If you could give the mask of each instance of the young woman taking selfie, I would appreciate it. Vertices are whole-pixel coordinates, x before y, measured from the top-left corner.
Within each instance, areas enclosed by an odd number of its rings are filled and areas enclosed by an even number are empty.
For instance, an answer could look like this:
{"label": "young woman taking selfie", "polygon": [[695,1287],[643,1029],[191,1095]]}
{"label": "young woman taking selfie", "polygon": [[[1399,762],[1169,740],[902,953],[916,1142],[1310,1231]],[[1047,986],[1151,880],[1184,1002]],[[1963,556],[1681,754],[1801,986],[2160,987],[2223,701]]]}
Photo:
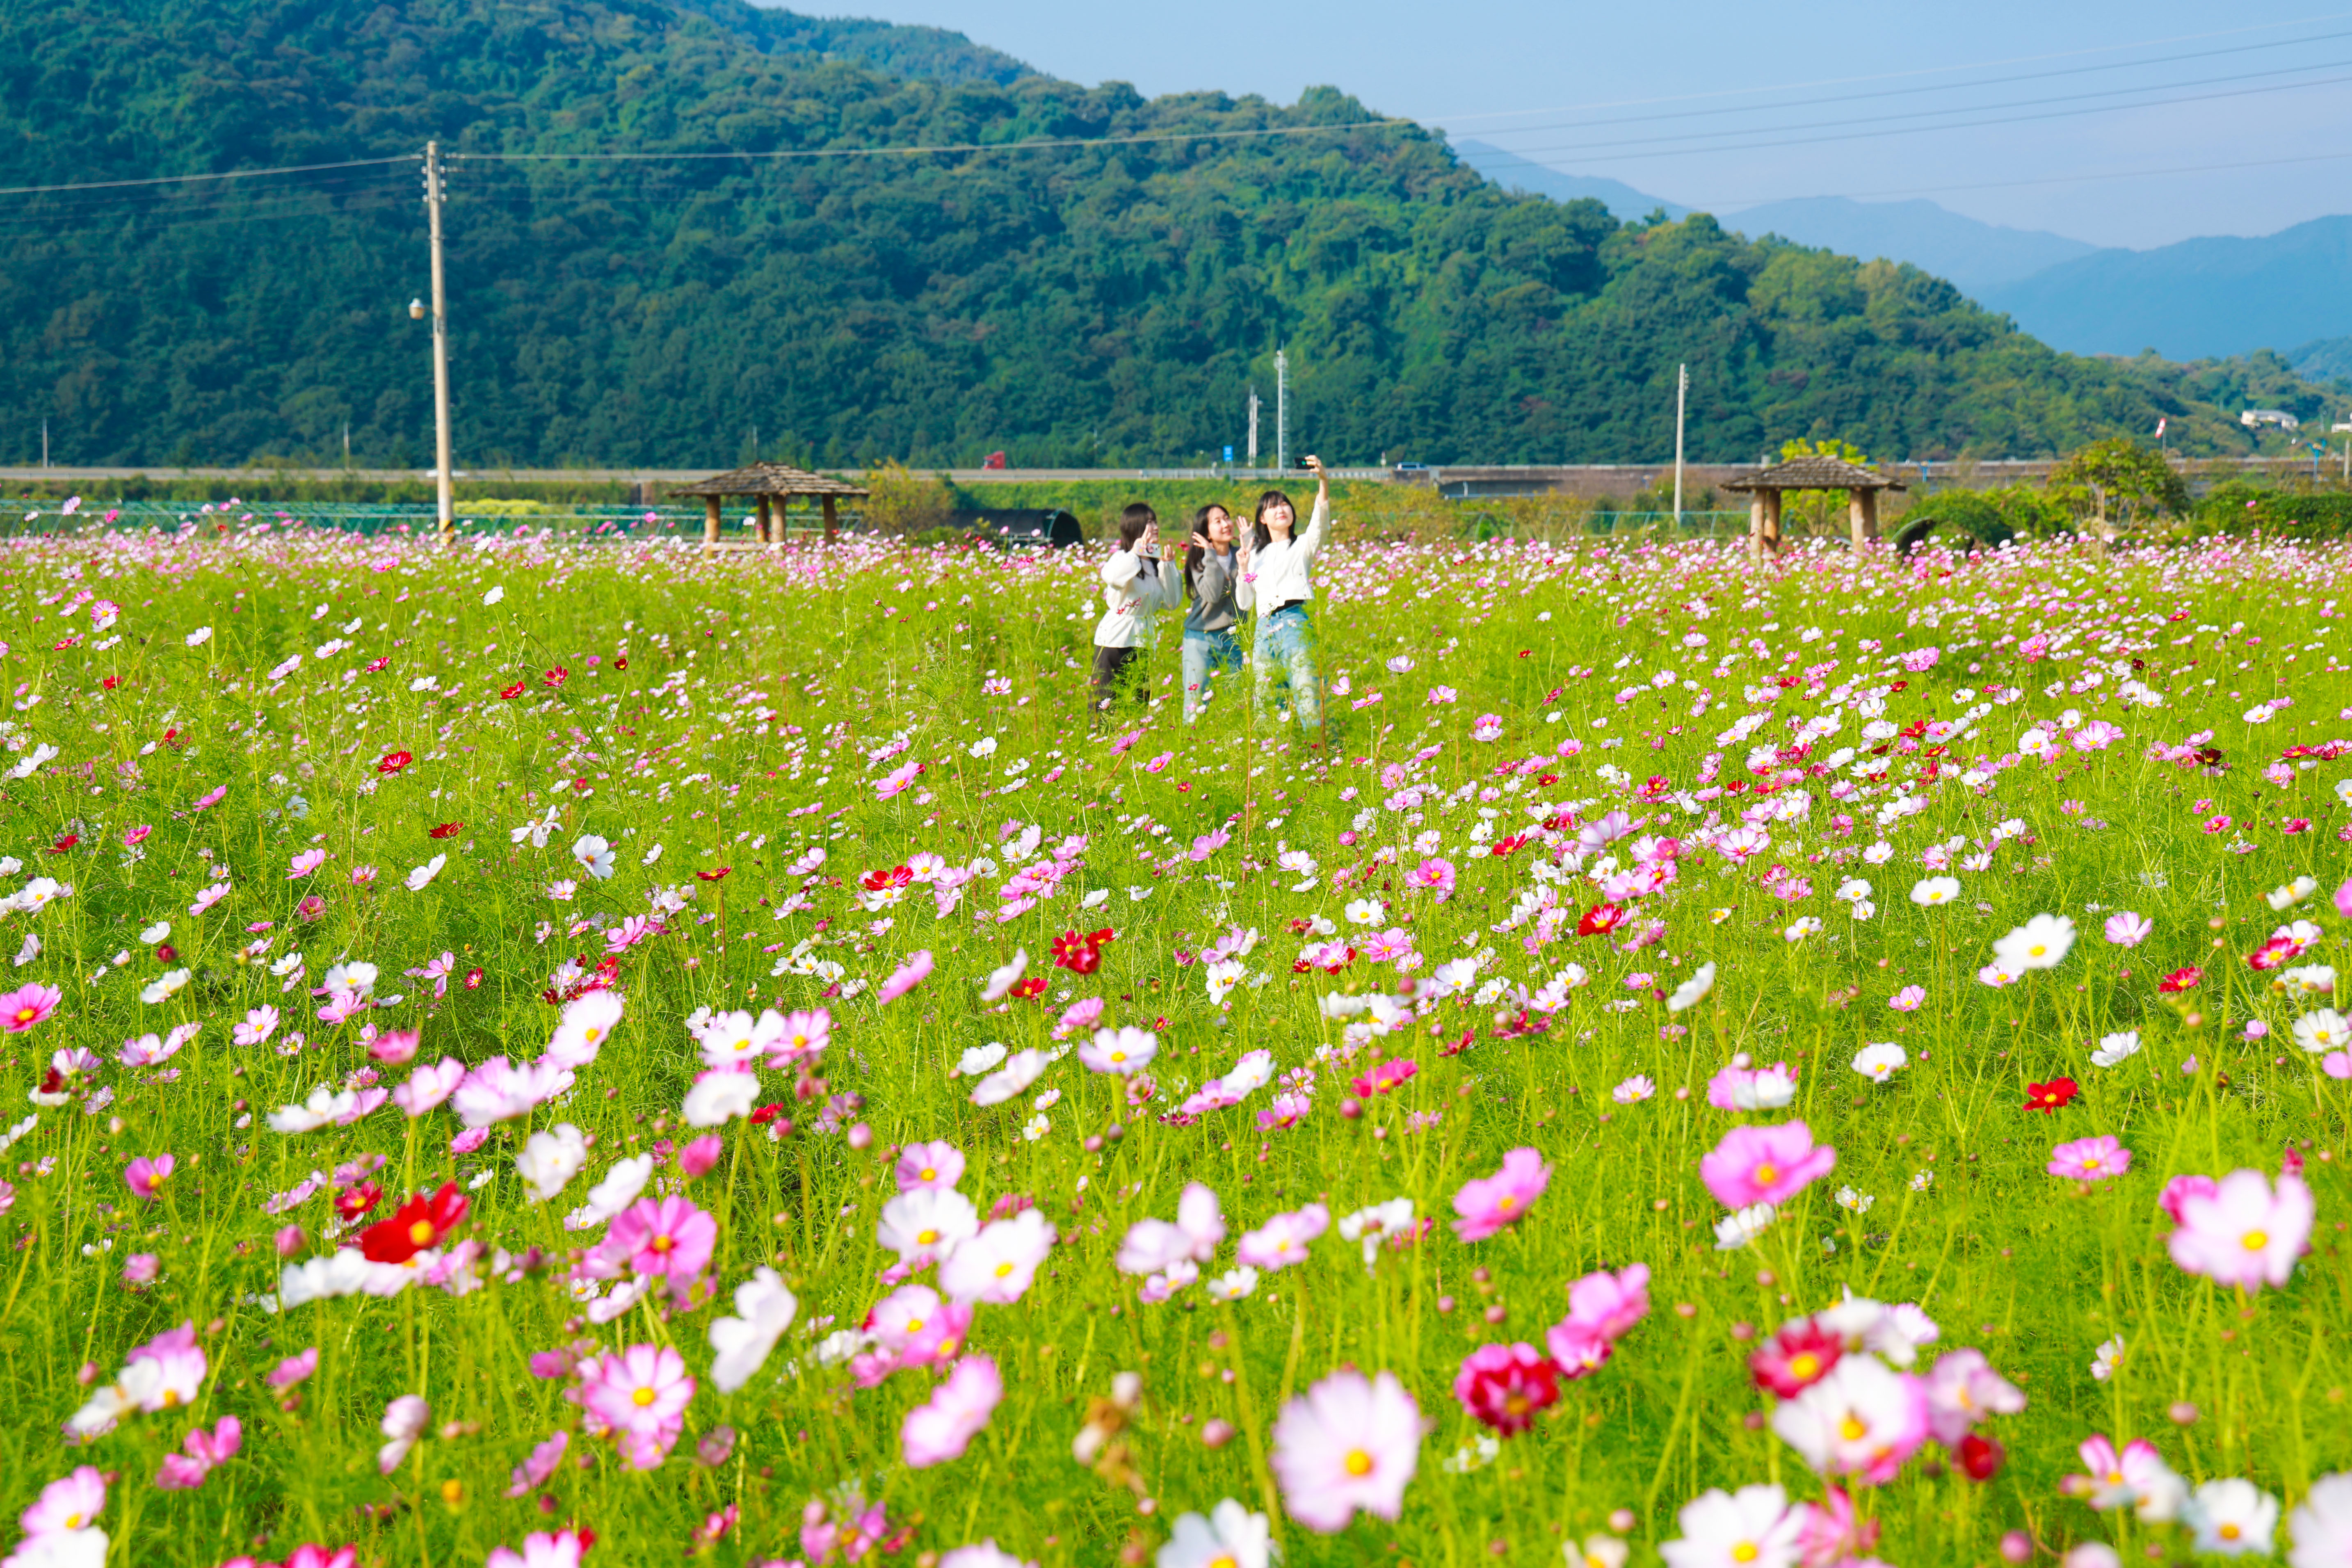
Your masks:
{"label": "young woman taking selfie", "polygon": [[1286,493],[1269,490],[1259,499],[1255,510],[1249,566],[1242,572],[1243,587],[1255,605],[1258,620],[1253,653],[1255,710],[1262,718],[1273,710],[1277,688],[1286,688],[1291,708],[1317,750],[1324,742],[1309,605],[1313,597],[1312,567],[1328,534],[1329,521],[1328,482],[1318,458],[1308,456],[1304,461],[1318,479],[1318,492],[1306,529],[1297,531],[1295,509]]}
{"label": "young woman taking selfie", "polygon": [[1107,710],[1125,688],[1139,701],[1148,697],[1148,675],[1144,666],[1157,610],[1178,603],[1181,590],[1161,565],[1156,515],[1150,506],[1139,502],[1127,507],[1120,517],[1120,545],[1101,569],[1106,612],[1095,630],[1092,677],[1094,711]]}
{"label": "young woman taking selfie", "polygon": [[1224,507],[1212,503],[1196,512],[1184,562],[1183,581],[1189,602],[1183,624],[1181,650],[1182,710],[1186,721],[1192,721],[1208,696],[1213,673],[1240,674],[1244,667],[1244,653],[1234,629],[1242,614],[1252,606],[1252,592],[1244,580],[1252,562],[1251,542],[1244,540],[1236,547],[1234,524]]}

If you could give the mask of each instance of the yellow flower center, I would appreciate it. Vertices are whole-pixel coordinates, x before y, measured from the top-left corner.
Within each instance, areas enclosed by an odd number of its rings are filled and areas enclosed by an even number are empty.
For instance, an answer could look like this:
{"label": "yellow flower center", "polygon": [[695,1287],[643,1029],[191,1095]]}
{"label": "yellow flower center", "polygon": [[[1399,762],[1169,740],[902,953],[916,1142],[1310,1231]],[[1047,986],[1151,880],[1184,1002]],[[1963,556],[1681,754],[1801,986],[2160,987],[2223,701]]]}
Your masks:
{"label": "yellow flower center", "polygon": [[2260,1230],[2254,1230],[2245,1233],[2242,1239],[2243,1247],[2249,1251],[2258,1251],[2263,1249],[2267,1245],[2269,1238],[2266,1232]]}
{"label": "yellow flower center", "polygon": [[1776,1166],[1769,1162],[1758,1166],[1754,1173],[1754,1180],[1760,1184],[1769,1184],[1777,1182],[1780,1173]]}
{"label": "yellow flower center", "polygon": [[673,1248],[674,1243],[672,1238],[667,1235],[660,1235],[654,1237],[649,1245],[650,1250],[658,1255],[666,1254]]}
{"label": "yellow flower center", "polygon": [[1855,1416],[1849,1415],[1840,1424],[1839,1432],[1843,1440],[1849,1442],[1857,1442],[1868,1434],[1868,1426]]}
{"label": "yellow flower center", "polygon": [[421,1219],[412,1223],[408,1229],[409,1237],[414,1244],[420,1247],[429,1245],[434,1238],[435,1229],[429,1221]]}
{"label": "yellow flower center", "polygon": [[1109,1057],[1109,1060],[1115,1064],[1121,1063],[1127,1059],[1127,1054],[1122,1051],[1113,1051]]}
{"label": "yellow flower center", "polygon": [[917,1239],[919,1244],[927,1247],[936,1244],[940,1237],[940,1233],[933,1229],[927,1229],[918,1234]]}
{"label": "yellow flower center", "polygon": [[77,1513],[68,1516],[65,1522],[65,1528],[69,1531],[81,1529],[85,1516]]}
{"label": "yellow flower center", "polygon": [[175,1390],[167,1389],[163,1395],[163,1407],[170,1408],[178,1405],[182,1401],[180,1394]]}
{"label": "yellow flower center", "polygon": [[655,1402],[656,1391],[648,1386],[640,1386],[632,1393],[632,1402],[639,1407],[647,1407]]}
{"label": "yellow flower center", "polygon": [[1517,1201],[1516,1196],[1506,1194],[1498,1198],[1496,1205],[1499,1211],[1507,1214],[1511,1212],[1515,1209]]}
{"label": "yellow flower center", "polygon": [[1012,1261],[1008,1260],[1000,1263],[997,1267],[995,1272],[995,1277],[999,1279],[1008,1278],[1014,1271],[1015,1266]]}
{"label": "yellow flower center", "polygon": [[937,1177],[936,1167],[926,1167],[920,1171],[919,1179],[925,1184],[934,1181]]}
{"label": "yellow flower center", "polygon": [[1800,1380],[1811,1381],[1819,1375],[1822,1369],[1820,1358],[1811,1352],[1803,1352],[1792,1359],[1790,1364],[1790,1372]]}
{"label": "yellow flower center", "polygon": [[1524,1394],[1514,1392],[1507,1397],[1505,1407],[1507,1413],[1515,1416],[1525,1415],[1530,1407],[1531,1403]]}
{"label": "yellow flower center", "polygon": [[2082,1163],[2085,1172],[2094,1171],[2101,1169],[2101,1163],[2099,1159],[2094,1156],[2085,1158]]}
{"label": "yellow flower center", "polygon": [[925,1321],[920,1319],[917,1319],[909,1321],[907,1326],[906,1331],[909,1336],[920,1333],[924,1326]]}
{"label": "yellow flower center", "polygon": [[2241,1527],[2236,1522],[2229,1522],[2221,1524],[2217,1532],[2221,1540],[2233,1542],[2241,1538],[2242,1532]]}
{"label": "yellow flower center", "polygon": [[1349,1476],[1360,1478],[1370,1474],[1373,1468],[1371,1457],[1363,1449],[1352,1449],[1347,1455],[1344,1461],[1344,1467]]}
{"label": "yellow flower center", "polygon": [[1756,1561],[1760,1554],[1759,1547],[1754,1543],[1743,1541],[1738,1543],[1733,1547],[1729,1555],[1734,1562],[1745,1563]]}

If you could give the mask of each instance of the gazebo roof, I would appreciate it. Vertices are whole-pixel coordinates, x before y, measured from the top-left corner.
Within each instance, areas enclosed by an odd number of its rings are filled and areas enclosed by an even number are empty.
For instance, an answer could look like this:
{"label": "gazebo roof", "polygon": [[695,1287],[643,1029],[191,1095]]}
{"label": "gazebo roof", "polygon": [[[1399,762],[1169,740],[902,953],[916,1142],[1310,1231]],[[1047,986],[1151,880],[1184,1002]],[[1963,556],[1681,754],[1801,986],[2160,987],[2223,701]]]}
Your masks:
{"label": "gazebo roof", "polygon": [[1725,483],[1723,489],[1735,491],[1838,489],[1857,490],[1907,489],[1904,483],[1834,457],[1816,455],[1797,458],[1773,466],[1743,473]]}
{"label": "gazebo roof", "polygon": [[770,496],[773,497],[831,496],[866,497],[870,493],[867,489],[781,464],[759,462],[702,480],[672,489],[668,493],[674,496]]}

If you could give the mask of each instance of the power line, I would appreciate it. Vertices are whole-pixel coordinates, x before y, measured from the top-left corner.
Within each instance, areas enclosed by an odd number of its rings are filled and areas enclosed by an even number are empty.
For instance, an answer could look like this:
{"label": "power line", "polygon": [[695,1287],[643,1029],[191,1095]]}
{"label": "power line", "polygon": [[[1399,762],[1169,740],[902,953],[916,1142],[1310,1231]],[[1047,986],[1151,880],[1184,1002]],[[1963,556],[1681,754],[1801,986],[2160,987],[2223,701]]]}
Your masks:
{"label": "power line", "polygon": [[652,152],[643,153],[599,152],[520,153],[451,153],[451,162],[481,163],[697,161],[803,161],[864,156],[984,153],[1189,142],[1260,139],[1406,126],[1420,128],[1420,122],[1406,117],[1389,117],[1351,121],[1223,131],[1181,131],[1087,137],[1038,138],[1005,142],[931,143],[843,148]]}
{"label": "power line", "polygon": [[353,160],[328,163],[196,174],[145,178],[0,188],[0,195],[38,195],[76,191],[113,189],[241,179],[398,163],[415,161],[415,153],[398,156]]}
{"label": "power line", "polygon": [[[1969,191],[2093,183],[2104,181],[2259,168],[2352,159],[2352,150],[2258,160],[2036,177],[2032,179],[1932,185],[1839,193],[1844,199],[1888,198]],[[1693,211],[1721,211],[1726,217],[1738,218],[1745,209],[1788,201],[1821,199],[1822,192],[1805,196],[1717,198],[1691,205]]]}

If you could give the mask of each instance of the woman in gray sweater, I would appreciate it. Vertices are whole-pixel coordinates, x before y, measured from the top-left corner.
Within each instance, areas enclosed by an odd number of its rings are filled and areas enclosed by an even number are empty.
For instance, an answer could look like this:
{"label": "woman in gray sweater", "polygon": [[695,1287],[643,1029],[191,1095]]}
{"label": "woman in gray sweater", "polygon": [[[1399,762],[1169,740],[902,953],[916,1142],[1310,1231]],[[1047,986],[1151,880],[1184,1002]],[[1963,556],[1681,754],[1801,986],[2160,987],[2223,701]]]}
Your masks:
{"label": "woman in gray sweater", "polygon": [[1212,503],[1197,511],[1183,566],[1188,605],[1183,626],[1181,649],[1183,716],[1191,722],[1208,696],[1213,671],[1239,675],[1244,668],[1244,653],[1234,631],[1242,613],[1252,607],[1253,595],[1246,578],[1252,552],[1247,538],[1236,545],[1234,523],[1223,507]]}

